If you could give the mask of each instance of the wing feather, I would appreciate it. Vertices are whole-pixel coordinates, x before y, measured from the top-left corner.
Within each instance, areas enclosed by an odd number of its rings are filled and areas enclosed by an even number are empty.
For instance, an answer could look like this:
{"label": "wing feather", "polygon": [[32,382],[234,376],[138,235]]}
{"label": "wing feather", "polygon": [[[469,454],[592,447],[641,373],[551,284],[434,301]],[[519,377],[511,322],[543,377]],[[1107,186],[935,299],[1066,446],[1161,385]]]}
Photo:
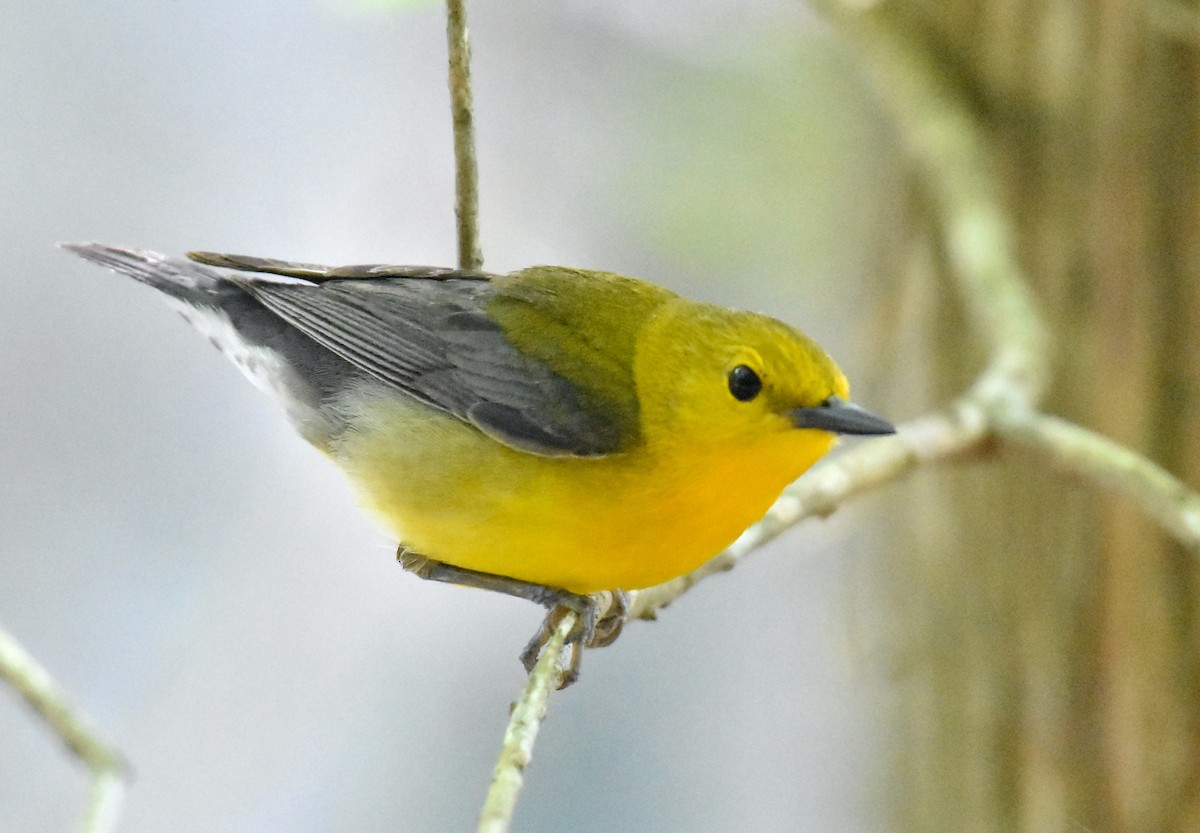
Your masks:
{"label": "wing feather", "polygon": [[[438,276],[434,278],[410,276],[367,279],[325,279],[316,284],[270,282],[252,278],[233,279],[274,314],[327,349],[386,384],[472,424],[498,440],[519,450],[546,456],[601,456],[619,450],[623,439],[618,425],[577,385],[514,348],[484,308],[492,285],[475,277]],[[283,266],[270,271],[298,276],[299,268],[285,272]]]}

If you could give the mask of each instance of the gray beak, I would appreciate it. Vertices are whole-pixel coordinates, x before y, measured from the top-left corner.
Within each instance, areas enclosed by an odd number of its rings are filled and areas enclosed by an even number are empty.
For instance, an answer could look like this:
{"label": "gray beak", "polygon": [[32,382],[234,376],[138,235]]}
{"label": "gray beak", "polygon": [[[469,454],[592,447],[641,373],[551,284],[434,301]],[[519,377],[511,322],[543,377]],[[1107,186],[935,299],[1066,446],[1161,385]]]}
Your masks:
{"label": "gray beak", "polygon": [[831,396],[820,405],[815,407],[791,409],[790,414],[795,427],[823,430],[839,434],[854,435],[882,435],[895,433],[895,428],[890,422],[858,406],[834,396]]}

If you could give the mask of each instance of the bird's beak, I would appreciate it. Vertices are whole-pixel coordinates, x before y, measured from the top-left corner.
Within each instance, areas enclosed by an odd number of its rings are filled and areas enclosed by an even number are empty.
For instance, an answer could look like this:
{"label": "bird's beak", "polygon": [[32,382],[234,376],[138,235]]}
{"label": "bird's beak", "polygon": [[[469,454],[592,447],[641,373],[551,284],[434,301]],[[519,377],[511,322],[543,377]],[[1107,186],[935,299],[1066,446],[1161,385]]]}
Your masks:
{"label": "bird's beak", "polygon": [[890,422],[852,403],[843,400],[836,396],[831,396],[818,406],[792,409],[790,415],[794,426],[798,428],[819,429],[839,434],[858,435],[882,435],[895,433],[895,428]]}

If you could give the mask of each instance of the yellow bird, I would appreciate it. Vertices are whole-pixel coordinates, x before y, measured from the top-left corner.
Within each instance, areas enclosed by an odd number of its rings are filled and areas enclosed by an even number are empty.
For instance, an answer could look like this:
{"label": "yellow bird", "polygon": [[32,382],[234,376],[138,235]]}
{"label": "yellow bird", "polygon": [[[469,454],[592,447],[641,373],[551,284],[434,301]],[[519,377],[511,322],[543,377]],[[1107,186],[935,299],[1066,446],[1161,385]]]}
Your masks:
{"label": "yellow bird", "polygon": [[[232,255],[190,253],[187,261],[133,249],[81,243],[64,248],[158,289],[256,384],[281,401],[295,429],[345,471],[365,503],[399,540],[402,564],[426,578],[497,590],[545,604],[552,612],[521,658],[531,667],[555,613],[567,607],[583,614],[576,640],[604,645],[616,635],[611,623],[602,639],[595,632],[595,606],[586,593],[646,587],[685,573],[718,553],[765,513],[779,493],[832,447],[838,434],[886,434],[895,430],[887,421],[849,403],[847,380],[826,353],[807,336],[770,317],[693,302],[652,284],[617,274],[539,265],[505,275],[405,266],[327,267]],[[571,674],[577,673],[580,650],[575,646]]]}

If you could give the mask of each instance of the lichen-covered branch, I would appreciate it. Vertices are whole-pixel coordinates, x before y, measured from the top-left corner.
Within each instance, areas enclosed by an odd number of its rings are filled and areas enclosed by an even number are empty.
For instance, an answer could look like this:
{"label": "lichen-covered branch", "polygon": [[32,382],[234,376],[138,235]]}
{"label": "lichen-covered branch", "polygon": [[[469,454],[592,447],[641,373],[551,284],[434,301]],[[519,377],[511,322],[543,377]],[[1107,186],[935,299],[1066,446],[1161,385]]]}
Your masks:
{"label": "lichen-covered branch", "polygon": [[83,828],[84,833],[106,833],[114,829],[124,786],[124,764],[120,755],[96,736],[83,719],[70,705],[48,672],[8,633],[0,628],[0,675],[58,736],[72,753],[88,766],[93,779],[90,801]]}
{"label": "lichen-covered branch", "polygon": [[494,768],[492,782],[484,802],[478,829],[479,833],[504,833],[509,829],[518,796],[524,780],[524,770],[531,760],[533,747],[547,708],[550,693],[558,688],[562,673],[559,664],[567,635],[575,628],[578,620],[576,613],[568,612],[563,617],[543,649],[522,693],[512,708],[500,755]]}

